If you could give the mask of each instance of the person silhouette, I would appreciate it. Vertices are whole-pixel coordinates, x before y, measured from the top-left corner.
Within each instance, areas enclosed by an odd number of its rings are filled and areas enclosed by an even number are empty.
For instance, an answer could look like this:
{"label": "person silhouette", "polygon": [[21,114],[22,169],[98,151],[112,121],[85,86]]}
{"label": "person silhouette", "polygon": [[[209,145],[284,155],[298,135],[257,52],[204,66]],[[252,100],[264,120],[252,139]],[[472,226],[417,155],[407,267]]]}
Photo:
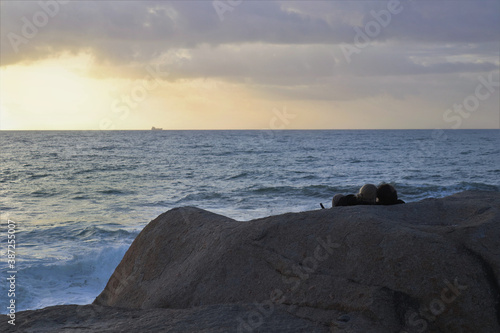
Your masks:
{"label": "person silhouette", "polygon": [[398,199],[397,191],[396,190],[392,185],[383,183],[377,187],[377,204],[382,205],[386,205],[403,204],[406,203],[402,200]]}
{"label": "person silhouette", "polygon": [[372,205],[376,204],[377,192],[377,188],[375,185],[371,184],[364,184],[360,189],[356,197],[357,200],[359,205]]}
{"label": "person silhouette", "polygon": [[377,192],[377,187],[372,184],[366,184],[361,187],[359,191],[356,195],[350,194],[349,195],[337,194],[333,197],[332,202],[332,207],[343,206],[366,205],[372,205],[376,204]]}

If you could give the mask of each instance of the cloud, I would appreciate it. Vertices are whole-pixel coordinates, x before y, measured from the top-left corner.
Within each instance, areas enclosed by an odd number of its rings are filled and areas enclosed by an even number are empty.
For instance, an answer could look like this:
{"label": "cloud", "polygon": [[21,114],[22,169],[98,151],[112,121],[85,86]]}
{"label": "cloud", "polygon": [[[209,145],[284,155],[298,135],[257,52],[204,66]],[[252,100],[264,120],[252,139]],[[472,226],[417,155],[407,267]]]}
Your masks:
{"label": "cloud", "polygon": [[[440,112],[472,92],[480,75],[493,72],[498,79],[499,59],[500,1],[392,1],[402,10],[387,16],[390,1],[243,1],[224,13],[222,21],[211,1],[74,1],[64,4],[51,1],[1,1],[1,67],[30,63],[67,54],[93,59],[88,71],[94,78],[107,79],[119,78],[129,82],[146,77],[148,66],[157,67],[168,84],[206,81],[226,87],[234,85],[268,101],[286,101],[318,103],[340,102],[346,105],[352,101],[369,100],[398,101],[419,99],[422,103],[414,103]],[[489,113],[495,112],[496,97],[488,101]],[[357,48],[347,60],[343,47]],[[366,30],[378,24],[378,32]],[[30,33],[29,25],[34,25],[36,32]],[[359,36],[360,31],[370,38]],[[44,14],[48,22],[41,22]]]}
{"label": "cloud", "polygon": [[[24,18],[33,24],[35,14],[45,11],[39,2],[13,2],[2,2],[2,65],[39,59],[63,51],[76,52],[89,49],[102,61],[122,64],[137,61],[147,61],[162,53],[179,48],[195,49],[201,45],[213,46],[254,43],[276,45],[334,45],[344,43],[354,43],[355,34],[354,27],[364,28],[366,23],[374,20],[373,13],[387,10],[388,2],[336,1],[319,2],[303,1],[245,1],[226,13],[222,22],[210,1],[77,1],[50,7],[55,14],[46,24],[38,28],[37,34],[26,43],[18,45],[18,53],[12,46],[12,34],[23,36]],[[380,42],[395,41],[421,43],[472,43],[497,42],[500,25],[497,14],[500,10],[500,1],[481,1],[481,6],[474,1],[414,1],[410,3],[402,0],[400,13],[392,15],[390,24],[375,39]],[[42,1],[41,3],[54,3],[56,1]]]}
{"label": "cloud", "polygon": [[411,40],[416,42],[455,43],[472,43],[499,42],[498,32],[500,29],[500,20],[498,20],[498,14],[500,11],[500,1],[461,1],[414,1],[408,4],[402,12],[394,17],[394,21],[391,29],[387,29],[387,37],[402,40]]}

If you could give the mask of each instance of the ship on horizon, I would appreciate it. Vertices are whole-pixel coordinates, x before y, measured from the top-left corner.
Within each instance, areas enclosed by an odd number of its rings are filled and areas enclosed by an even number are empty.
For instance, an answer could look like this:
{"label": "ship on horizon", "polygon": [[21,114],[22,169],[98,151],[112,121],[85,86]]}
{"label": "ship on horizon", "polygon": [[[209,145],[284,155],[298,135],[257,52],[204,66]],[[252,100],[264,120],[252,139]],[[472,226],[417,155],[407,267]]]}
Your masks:
{"label": "ship on horizon", "polygon": [[151,129],[152,130],[164,130],[161,128],[157,128],[153,126]]}

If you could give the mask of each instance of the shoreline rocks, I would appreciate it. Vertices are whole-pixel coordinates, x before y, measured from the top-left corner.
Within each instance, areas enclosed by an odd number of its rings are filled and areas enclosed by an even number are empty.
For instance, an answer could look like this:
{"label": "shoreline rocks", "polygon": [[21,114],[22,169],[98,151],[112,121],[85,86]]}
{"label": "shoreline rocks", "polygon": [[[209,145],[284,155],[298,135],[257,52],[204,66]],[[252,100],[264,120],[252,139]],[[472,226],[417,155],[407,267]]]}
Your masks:
{"label": "shoreline rocks", "polygon": [[[192,330],[214,332],[500,332],[500,192],[463,192],[448,197],[392,206],[354,206],[279,215],[245,222],[240,222],[193,207],[176,208],[161,215],[146,226],[133,243],[111,277],[106,287],[91,306],[62,306],[18,313],[18,322],[26,331],[43,332],[45,326],[54,330],[72,332],[82,328],[104,332],[125,331],[128,326],[147,331],[163,330],[186,331]],[[135,317],[139,323],[129,323]]]}

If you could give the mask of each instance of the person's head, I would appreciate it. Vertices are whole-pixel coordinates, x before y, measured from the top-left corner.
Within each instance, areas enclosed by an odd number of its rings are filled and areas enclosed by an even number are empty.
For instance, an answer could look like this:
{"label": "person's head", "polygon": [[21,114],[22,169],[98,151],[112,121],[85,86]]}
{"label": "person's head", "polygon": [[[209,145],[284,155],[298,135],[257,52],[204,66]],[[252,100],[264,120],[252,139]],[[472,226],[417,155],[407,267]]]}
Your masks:
{"label": "person's head", "polygon": [[375,185],[371,184],[365,184],[360,188],[359,192],[356,196],[359,202],[367,204],[374,204],[376,203],[377,193],[377,188]]}
{"label": "person's head", "polygon": [[337,202],[336,206],[353,206],[359,204],[356,196],[352,194],[350,194],[343,196],[339,197],[338,204]]}
{"label": "person's head", "polygon": [[344,196],[343,194],[337,194],[333,197],[332,202],[332,207],[338,206],[338,204],[341,198],[345,197]]}
{"label": "person's head", "polygon": [[392,185],[388,184],[382,184],[378,186],[377,191],[377,197],[378,203],[384,205],[388,205],[397,203],[398,199],[397,192],[395,188]]}

